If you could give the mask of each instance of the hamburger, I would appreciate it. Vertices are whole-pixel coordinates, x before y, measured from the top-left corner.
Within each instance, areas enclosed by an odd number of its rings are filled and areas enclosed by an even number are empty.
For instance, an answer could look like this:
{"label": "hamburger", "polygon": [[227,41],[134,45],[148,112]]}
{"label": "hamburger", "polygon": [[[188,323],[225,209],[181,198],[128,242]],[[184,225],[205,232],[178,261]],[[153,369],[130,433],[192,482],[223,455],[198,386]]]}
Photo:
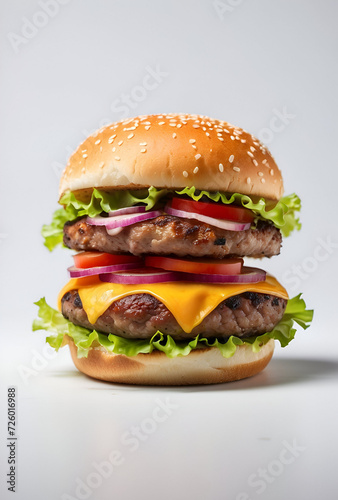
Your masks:
{"label": "hamburger", "polygon": [[86,139],[69,159],[60,181],[59,202],[63,207],[55,211],[52,223],[43,227],[44,244],[51,250],[59,244],[75,251],[74,264],[68,270],[71,278],[59,294],[58,311],[52,309],[43,298],[36,303],[39,307],[39,319],[34,321],[33,330],[44,329],[52,333],[46,340],[56,350],[68,344],[75,367],[92,378],[119,383],[162,385],[208,384],[239,380],[256,374],[265,368],[272,356],[276,339],[284,347],[294,338],[294,322],[306,329],[313,317],[300,296],[289,299],[287,291],[275,278],[259,268],[244,266],[244,257],[269,258],[280,254],[282,238],[301,226],[296,214],[300,209],[300,200],[296,194],[284,196],[282,175],[272,155],[259,140],[244,130],[226,122],[197,115],[166,114],[141,116],[105,126]]}

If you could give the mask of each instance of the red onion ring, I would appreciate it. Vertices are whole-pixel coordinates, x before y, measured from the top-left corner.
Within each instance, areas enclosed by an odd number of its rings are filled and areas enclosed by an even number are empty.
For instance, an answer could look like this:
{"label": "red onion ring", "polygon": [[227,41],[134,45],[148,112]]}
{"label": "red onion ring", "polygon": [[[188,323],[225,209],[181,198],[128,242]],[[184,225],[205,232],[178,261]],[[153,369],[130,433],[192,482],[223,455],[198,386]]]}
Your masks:
{"label": "red onion ring", "polygon": [[219,284],[236,283],[247,284],[265,281],[266,277],[266,272],[257,268],[243,267],[243,272],[240,274],[232,275],[210,274],[198,274],[178,272],[168,271],[160,271],[156,269],[151,269],[147,268],[134,270],[136,272],[122,272],[110,273],[99,275],[101,281],[106,282],[124,284],[149,284],[171,282],[179,281],[184,282]]}
{"label": "red onion ring", "polygon": [[184,281],[188,281],[202,283],[212,283],[216,284],[237,283],[244,284],[261,282],[266,280],[266,271],[256,268],[247,267],[243,267],[241,274],[226,275],[216,274],[202,274],[184,273]]}
{"label": "red onion ring", "polygon": [[179,210],[172,208],[168,203],[163,210],[170,215],[176,216],[182,218],[195,219],[200,221],[222,229],[234,231],[243,231],[251,228],[251,223],[244,223],[231,221],[227,221],[222,219],[218,219],[196,213]]}
{"label": "red onion ring", "polygon": [[169,271],[161,271],[154,269],[149,269],[145,268],[144,270],[142,269],[134,273],[133,272],[121,273],[105,274],[99,275],[100,280],[104,282],[116,283],[121,284],[150,284],[170,282],[178,281],[182,280],[182,273],[178,273]]}
{"label": "red onion ring", "polygon": [[106,266],[100,266],[88,268],[77,268],[76,266],[72,266],[67,269],[69,273],[71,278],[78,278],[97,275],[101,274],[118,272],[125,271],[133,269],[138,268],[139,264],[137,263],[125,263],[121,264],[117,264]]}
{"label": "red onion ring", "polygon": [[[163,212],[159,210],[154,210],[148,212],[140,213],[136,213],[125,215],[120,215],[109,217],[103,217],[99,216],[94,218],[87,217],[86,222],[91,225],[103,225],[106,227],[108,234],[110,229],[122,228],[133,224],[160,216]],[[116,234],[116,230],[115,232],[112,234]]]}

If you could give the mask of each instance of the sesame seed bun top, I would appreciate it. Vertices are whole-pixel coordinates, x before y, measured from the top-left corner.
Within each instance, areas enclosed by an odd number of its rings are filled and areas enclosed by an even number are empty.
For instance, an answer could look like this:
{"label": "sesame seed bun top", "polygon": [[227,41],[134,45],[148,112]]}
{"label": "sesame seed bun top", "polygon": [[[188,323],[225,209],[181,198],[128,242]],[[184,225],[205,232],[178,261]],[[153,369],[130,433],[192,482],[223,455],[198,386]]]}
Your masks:
{"label": "sesame seed bun top", "polygon": [[236,192],[277,200],[283,195],[283,182],[281,173],[267,148],[257,139],[247,132],[226,122],[197,115],[173,114],[141,116],[111,124],[100,129],[84,141],[70,158],[61,178],[59,193],[60,197],[68,190],[85,192],[94,187],[106,190],[117,189],[133,189],[152,186],[159,188],[179,189],[193,186],[197,189],[211,191]]}

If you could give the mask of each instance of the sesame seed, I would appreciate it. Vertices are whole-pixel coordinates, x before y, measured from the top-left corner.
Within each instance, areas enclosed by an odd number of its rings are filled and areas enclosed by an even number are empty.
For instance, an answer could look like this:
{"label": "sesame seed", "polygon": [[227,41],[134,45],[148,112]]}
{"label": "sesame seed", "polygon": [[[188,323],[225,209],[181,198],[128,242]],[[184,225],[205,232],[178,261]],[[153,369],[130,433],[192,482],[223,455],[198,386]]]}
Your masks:
{"label": "sesame seed", "polygon": [[123,140],[121,140],[118,142],[118,146],[121,146],[123,144]]}
{"label": "sesame seed", "polygon": [[102,139],[99,139],[95,141],[95,145],[96,145],[100,144],[101,140]]}
{"label": "sesame seed", "polygon": [[235,140],[235,136],[232,135],[230,136],[231,140]]}
{"label": "sesame seed", "polygon": [[195,157],[196,161],[197,160],[201,158],[201,154],[196,154]]}
{"label": "sesame seed", "polygon": [[124,127],[124,131],[129,131],[137,129],[136,128],[136,126],[131,126],[133,127],[125,128]]}
{"label": "sesame seed", "polygon": [[265,159],[261,162],[264,164],[266,164],[267,163],[267,159]]}
{"label": "sesame seed", "polygon": [[116,134],[112,135],[110,138],[109,136],[108,143],[111,144],[113,142],[116,136]]}
{"label": "sesame seed", "polygon": [[121,158],[119,156],[115,156],[115,160],[118,161],[120,161]]}
{"label": "sesame seed", "polygon": [[142,142],[138,144],[141,146],[147,146],[147,142]]}
{"label": "sesame seed", "polygon": [[258,172],[258,175],[261,177],[264,175],[263,172]]}
{"label": "sesame seed", "polygon": [[139,151],[142,153],[146,153],[147,151],[147,149],[145,148],[143,148]]}
{"label": "sesame seed", "polygon": [[241,139],[241,143],[246,143],[246,140],[245,139]]}
{"label": "sesame seed", "polygon": [[89,156],[85,153],[81,156],[83,156],[83,158],[87,158]]}
{"label": "sesame seed", "polygon": [[170,121],[169,126],[176,127],[176,122],[171,122]]}
{"label": "sesame seed", "polygon": [[230,132],[228,130],[224,128],[223,131],[229,134]]}
{"label": "sesame seed", "polygon": [[195,124],[193,124],[193,128],[197,129],[198,127],[199,129],[199,125]]}
{"label": "sesame seed", "polygon": [[113,147],[112,150],[112,152],[115,152],[116,151],[116,147]]}
{"label": "sesame seed", "polygon": [[222,133],[218,132],[217,131],[217,136],[221,136],[222,138]]}
{"label": "sesame seed", "polygon": [[128,139],[130,139],[134,137],[134,135],[135,134],[131,133],[128,135]]}
{"label": "sesame seed", "polygon": [[274,171],[272,168],[270,171],[270,175],[273,176],[274,175]]}
{"label": "sesame seed", "polygon": [[250,149],[253,153],[254,152],[257,150],[252,146],[251,145]]}
{"label": "sesame seed", "polygon": [[224,171],[224,167],[222,163],[220,163],[219,166],[219,171],[222,172]]}
{"label": "sesame seed", "polygon": [[181,128],[182,126],[181,122],[180,124],[179,122],[177,125],[177,128]]}
{"label": "sesame seed", "polygon": [[188,177],[188,172],[187,171],[183,171],[183,175],[184,177]]}
{"label": "sesame seed", "polygon": [[218,141],[219,140],[222,142],[224,142],[224,139],[222,137],[218,137]]}
{"label": "sesame seed", "polygon": [[162,121],[157,124],[159,125],[163,125],[166,123]]}
{"label": "sesame seed", "polygon": [[195,139],[189,139],[189,143],[193,144],[197,141]]}
{"label": "sesame seed", "polygon": [[210,137],[210,133],[206,132],[206,136],[209,137]]}
{"label": "sesame seed", "polygon": [[229,160],[230,163],[232,163],[234,159],[234,155],[232,155],[234,154],[230,155]]}
{"label": "sesame seed", "polygon": [[147,125],[145,128],[145,130],[149,130],[150,129],[150,125]]}
{"label": "sesame seed", "polygon": [[247,153],[249,156],[253,158],[253,154],[249,151],[247,151]]}
{"label": "sesame seed", "polygon": [[265,183],[265,179],[263,178],[261,178],[261,183]]}
{"label": "sesame seed", "polygon": [[240,168],[235,166],[233,168],[234,171],[239,172],[240,172]]}
{"label": "sesame seed", "polygon": [[258,162],[254,159],[252,161],[255,166],[258,166]]}
{"label": "sesame seed", "polygon": [[246,180],[247,184],[250,184],[251,183],[251,179],[249,176]]}
{"label": "sesame seed", "polygon": [[199,171],[199,167],[195,167],[193,171],[194,175],[195,174]]}
{"label": "sesame seed", "polygon": [[172,135],[173,138],[176,138],[177,136],[176,132],[175,134],[174,132]]}

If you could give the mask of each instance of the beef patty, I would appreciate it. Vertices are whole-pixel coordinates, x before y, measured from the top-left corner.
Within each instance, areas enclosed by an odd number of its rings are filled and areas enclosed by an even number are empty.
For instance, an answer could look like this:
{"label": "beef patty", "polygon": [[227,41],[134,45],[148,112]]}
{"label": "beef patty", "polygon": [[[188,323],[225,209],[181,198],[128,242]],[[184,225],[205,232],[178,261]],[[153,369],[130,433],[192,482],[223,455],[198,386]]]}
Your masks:
{"label": "beef patty", "polygon": [[137,223],[125,228],[119,233],[113,236],[108,235],[105,226],[90,226],[84,218],[68,222],[64,225],[64,244],[73,250],[98,251],[111,253],[124,252],[129,252],[135,255],[151,254],[201,257],[222,258],[229,255],[238,256],[269,257],[279,254],[282,242],[280,230],[270,223],[263,221],[258,222],[257,228],[243,231],[233,231],[225,230],[191,219],[184,219],[168,215],[164,215],[146,221]]}
{"label": "beef patty", "polygon": [[94,324],[90,323],[84,310],[78,292],[74,290],[66,293],[62,299],[62,314],[74,324],[106,333],[113,333],[124,338],[135,339],[151,338],[159,330],[165,334],[170,334],[176,341],[194,337],[199,334],[204,337],[226,338],[232,335],[243,337],[262,334],[271,331],[281,319],[284,313],[287,300],[270,295],[251,292],[246,292],[229,298],[223,301],[197,326],[189,334],[183,331],[172,314],[163,303],[151,295],[143,293],[127,296],[116,301],[102,314]]}

